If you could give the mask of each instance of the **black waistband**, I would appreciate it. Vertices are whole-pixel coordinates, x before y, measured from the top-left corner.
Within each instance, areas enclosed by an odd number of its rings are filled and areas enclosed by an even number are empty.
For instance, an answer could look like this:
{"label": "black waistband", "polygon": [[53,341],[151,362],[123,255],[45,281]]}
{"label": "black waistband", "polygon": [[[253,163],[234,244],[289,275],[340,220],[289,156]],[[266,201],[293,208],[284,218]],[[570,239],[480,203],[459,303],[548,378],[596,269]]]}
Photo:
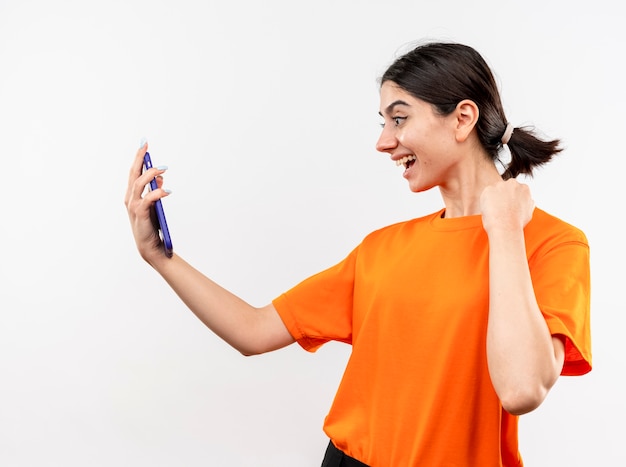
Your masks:
{"label": "black waistband", "polygon": [[322,467],[368,467],[367,465],[354,458],[349,456],[334,446],[331,440],[328,445],[322,465]]}

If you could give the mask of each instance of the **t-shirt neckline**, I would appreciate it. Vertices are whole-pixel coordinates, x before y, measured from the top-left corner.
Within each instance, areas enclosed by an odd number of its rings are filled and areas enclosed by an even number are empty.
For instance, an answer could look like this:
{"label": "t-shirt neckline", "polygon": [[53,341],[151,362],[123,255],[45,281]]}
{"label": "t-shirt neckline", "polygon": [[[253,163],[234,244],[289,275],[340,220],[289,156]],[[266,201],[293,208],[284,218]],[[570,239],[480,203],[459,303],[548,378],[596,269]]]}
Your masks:
{"label": "t-shirt neckline", "polygon": [[445,214],[445,207],[431,216],[430,223],[434,230],[445,231],[450,231],[470,229],[481,227],[482,229],[482,219],[481,214],[450,218],[441,217]]}

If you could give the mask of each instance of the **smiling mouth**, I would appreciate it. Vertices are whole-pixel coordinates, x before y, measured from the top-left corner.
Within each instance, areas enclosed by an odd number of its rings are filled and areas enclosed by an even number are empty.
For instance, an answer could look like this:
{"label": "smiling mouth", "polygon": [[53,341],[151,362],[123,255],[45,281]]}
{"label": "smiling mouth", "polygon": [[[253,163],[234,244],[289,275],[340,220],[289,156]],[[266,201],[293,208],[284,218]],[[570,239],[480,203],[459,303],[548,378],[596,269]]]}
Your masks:
{"label": "smiling mouth", "polygon": [[396,161],[395,161],[397,166],[404,166],[406,170],[407,169],[413,165],[416,159],[416,155],[410,155],[402,158]]}

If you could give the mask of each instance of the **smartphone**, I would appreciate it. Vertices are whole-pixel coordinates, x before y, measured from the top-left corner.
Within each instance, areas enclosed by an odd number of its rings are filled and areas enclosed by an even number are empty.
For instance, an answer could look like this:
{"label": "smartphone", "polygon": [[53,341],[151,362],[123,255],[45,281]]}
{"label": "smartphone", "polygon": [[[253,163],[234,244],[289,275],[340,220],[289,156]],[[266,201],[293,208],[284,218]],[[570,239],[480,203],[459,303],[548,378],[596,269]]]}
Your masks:
{"label": "smartphone", "polygon": [[[173,253],[173,249],[172,242],[167,223],[161,199],[160,199],[155,202],[154,207],[158,221],[160,237],[164,246],[165,253],[167,257],[172,257]],[[147,151],[144,157],[144,169],[147,170],[153,167],[150,155]],[[158,189],[156,179],[152,179],[150,183],[150,189],[153,190]]]}

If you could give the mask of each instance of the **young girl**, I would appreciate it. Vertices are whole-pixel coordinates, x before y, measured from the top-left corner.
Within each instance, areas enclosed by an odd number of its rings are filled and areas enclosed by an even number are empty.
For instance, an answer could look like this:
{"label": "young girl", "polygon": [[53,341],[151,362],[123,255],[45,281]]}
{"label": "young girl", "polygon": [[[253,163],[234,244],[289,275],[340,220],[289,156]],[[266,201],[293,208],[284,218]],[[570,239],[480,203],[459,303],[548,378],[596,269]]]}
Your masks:
{"label": "young girl", "polygon": [[[514,127],[506,118],[493,75],[482,57],[471,47],[453,43],[427,43],[408,52],[389,67],[380,80],[380,114],[385,122],[376,148],[405,169],[403,175],[413,193],[439,187],[444,207],[430,215],[385,227],[368,235],[342,262],[307,279],[263,308],[255,308],[217,285],[175,254],[168,259],[151,221],[151,206],[168,193],[160,188],[141,196],[147,183],[156,176],[160,187],[164,170],[151,169],[142,174],[142,161],[148,145],[140,147],[132,166],[125,200],[139,254],[166,280],[188,307],[214,332],[245,355],[269,352],[296,342],[311,352],[332,339],[353,345],[351,356],[323,428],[330,441],[322,466],[523,466],[517,439],[518,416],[539,407],[559,375],[582,375],[591,370],[589,315],[590,301],[589,246],[582,231],[535,207],[528,187],[514,180],[520,174],[528,174],[560,151],[559,141],[541,141],[530,129]],[[506,144],[512,157],[502,174],[498,169],[499,154]]]}

